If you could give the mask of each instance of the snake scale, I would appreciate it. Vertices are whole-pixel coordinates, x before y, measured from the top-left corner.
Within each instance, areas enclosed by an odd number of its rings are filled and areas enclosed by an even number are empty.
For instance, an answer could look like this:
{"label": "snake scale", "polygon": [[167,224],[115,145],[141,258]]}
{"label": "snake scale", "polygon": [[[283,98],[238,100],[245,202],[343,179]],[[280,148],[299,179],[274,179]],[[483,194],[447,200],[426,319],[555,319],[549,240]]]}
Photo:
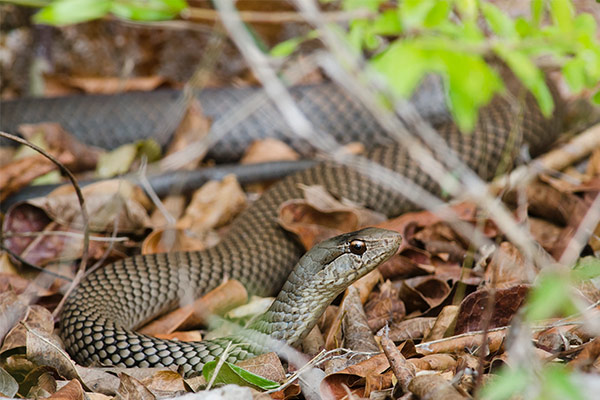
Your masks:
{"label": "snake scale", "polygon": [[[274,185],[236,219],[227,235],[216,246],[203,251],[141,255],[115,262],[87,276],[67,300],[60,318],[60,334],[69,352],[79,363],[124,366],[157,367],[180,366],[185,373],[201,370],[204,364],[223,353],[225,341],[187,343],[164,340],[138,334],[133,330],[152,318],[179,305],[180,299],[197,297],[220,284],[226,276],[242,282],[252,294],[273,295],[281,288],[303,250],[277,223],[277,208],[284,200],[303,196],[299,184],[323,186],[337,197],[344,198],[391,216],[417,208],[398,193],[385,185],[372,181],[350,167],[324,163],[283,179]],[[560,130],[560,112],[548,119],[542,116],[531,94],[513,93],[525,106],[516,111],[514,104],[499,96],[481,110],[474,133],[464,136],[452,122],[435,123],[436,129],[463,161],[485,180],[494,176],[502,162],[514,159],[522,145],[527,144],[532,154],[539,153],[553,141]],[[335,103],[324,112],[308,113],[309,117],[328,120],[331,126],[344,119],[342,127],[331,127],[336,131],[359,131],[373,141],[381,135],[381,130],[365,112],[346,107],[353,100],[325,89],[317,100],[308,98],[309,106],[318,110],[324,102]],[[407,154],[399,143],[371,148],[365,156],[403,175],[430,192],[439,194],[440,189]],[[230,360],[245,358],[255,352],[251,347],[237,346],[229,355]],[[268,130],[272,120],[262,121],[259,115],[253,118],[246,133],[262,125]],[[291,331],[292,327],[281,322],[277,331]],[[227,149],[226,158],[233,154]]]}

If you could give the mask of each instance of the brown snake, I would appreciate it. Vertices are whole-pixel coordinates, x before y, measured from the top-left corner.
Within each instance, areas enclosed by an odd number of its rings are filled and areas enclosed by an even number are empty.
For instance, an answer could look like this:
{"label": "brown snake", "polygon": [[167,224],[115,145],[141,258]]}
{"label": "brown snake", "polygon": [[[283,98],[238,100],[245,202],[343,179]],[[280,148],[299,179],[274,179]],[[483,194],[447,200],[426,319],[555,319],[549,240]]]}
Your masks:
{"label": "brown snake", "polygon": [[[182,298],[197,297],[216,287],[227,277],[241,281],[252,294],[273,295],[279,291],[302,253],[302,248],[277,224],[277,208],[284,200],[303,196],[299,185],[321,185],[337,197],[344,198],[391,216],[417,208],[387,185],[374,182],[350,167],[323,163],[282,180],[266,192],[234,221],[229,232],[218,245],[204,251],[142,255],[118,261],[92,273],[76,289],[68,299],[60,318],[60,334],[69,352],[78,362],[86,364],[94,362],[104,365],[156,367],[178,365],[186,372],[199,371],[204,364],[222,353],[227,340],[191,343],[162,340],[138,334],[132,330],[154,317],[178,306]],[[481,111],[475,131],[468,135],[461,134],[453,123],[443,124],[436,129],[462,160],[482,178],[489,179],[498,173],[499,166],[508,159],[510,165],[525,142],[537,154],[553,141],[560,128],[558,116],[548,119],[543,118],[531,96],[527,95],[520,114],[504,98],[497,98]],[[438,195],[439,187],[407,154],[399,144],[374,148],[367,153],[368,158],[410,179],[423,188]],[[295,344],[299,337],[289,340],[289,334],[294,328],[281,322],[274,331],[271,324],[263,330]],[[229,360],[241,359],[257,352],[256,348],[238,345],[229,354]]]}

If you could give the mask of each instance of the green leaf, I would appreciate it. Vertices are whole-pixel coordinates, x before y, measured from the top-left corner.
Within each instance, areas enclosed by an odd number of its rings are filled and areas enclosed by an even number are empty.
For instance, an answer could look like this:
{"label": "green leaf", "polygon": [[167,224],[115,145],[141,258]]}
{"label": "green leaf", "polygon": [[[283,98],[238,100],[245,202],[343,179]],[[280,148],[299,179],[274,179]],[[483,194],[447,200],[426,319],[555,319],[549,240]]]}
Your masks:
{"label": "green leaf", "polygon": [[378,71],[384,75],[394,92],[401,97],[409,97],[413,92],[431,65],[430,61],[427,57],[425,51],[421,49],[412,42],[399,40],[390,45],[386,51],[371,59],[371,65]]}
{"label": "green leaf", "polygon": [[530,372],[524,368],[519,369],[511,369],[504,367],[497,376],[492,378],[482,389],[480,395],[482,400],[507,400],[525,391],[526,388],[531,384],[530,380],[531,380]]}
{"label": "green leaf", "polygon": [[490,3],[484,2],[481,5],[482,11],[488,23],[495,34],[502,37],[513,39],[517,38],[517,32],[513,20],[494,5]]}
{"label": "green leaf", "polygon": [[471,132],[474,128],[477,121],[478,111],[480,107],[488,103],[492,98],[494,94],[503,88],[502,82],[495,71],[479,56],[475,56],[465,53],[444,52],[439,55],[445,64],[451,113],[460,129],[464,132]]}
{"label": "green leaf", "polygon": [[402,32],[402,27],[400,19],[398,10],[387,10],[382,13],[370,24],[369,31],[374,34],[381,35],[393,35],[398,34]]}
{"label": "green leaf", "polygon": [[[222,365],[215,379],[214,383],[235,384],[242,386],[248,386],[258,390],[267,390],[279,388],[280,384],[257,375],[226,361]],[[219,358],[215,359],[217,360],[206,363],[203,368],[202,373],[207,382],[211,380],[219,360]]]}
{"label": "green leaf", "polygon": [[161,147],[155,140],[150,138],[136,142],[137,148],[137,157],[145,156],[148,162],[153,162],[159,160],[161,157],[161,151],[162,153]]}
{"label": "green leaf", "polygon": [[472,22],[476,20],[477,14],[477,0],[455,0],[455,3],[460,14],[461,14],[463,21],[467,21]]}
{"label": "green leaf", "polygon": [[544,10],[544,0],[532,0],[531,3],[531,8],[532,22],[534,26],[538,27],[541,21],[543,12]]}
{"label": "green leaf", "polygon": [[561,365],[556,364],[554,365],[550,365],[543,369],[542,373],[543,373],[542,379],[543,383],[541,386],[542,390],[539,397],[540,399],[551,400],[561,400],[565,399],[574,400],[584,400],[585,397],[576,385],[571,378],[571,372]]}
{"label": "green leaf", "polygon": [[585,61],[581,58],[577,57],[570,60],[565,63],[562,69],[562,72],[565,79],[569,86],[574,92],[578,92],[583,89],[586,85],[586,65]]}
{"label": "green leaf", "polygon": [[271,56],[276,57],[286,57],[292,54],[304,40],[304,38],[295,37],[282,42],[273,47],[269,52]]}
{"label": "green leaf", "polygon": [[599,89],[592,97],[592,101],[595,103],[600,105],[600,91]]}
{"label": "green leaf", "polygon": [[75,24],[103,17],[108,13],[112,4],[112,0],[56,0],[36,13],[33,18],[36,23],[54,25],[62,25]]}
{"label": "green leaf", "polygon": [[403,25],[410,28],[417,28],[422,27],[427,16],[435,5],[437,0],[404,0],[399,4]]}
{"label": "green leaf", "polygon": [[572,32],[574,24],[573,23],[573,8],[570,0],[550,0],[550,12],[554,23],[559,27],[560,31],[564,33],[568,33]]}
{"label": "green leaf", "polygon": [[450,11],[450,5],[448,1],[444,0],[438,0],[434,5],[429,11],[425,17],[423,24],[425,27],[430,28],[436,27],[443,23],[447,21],[448,15]]}
{"label": "green leaf", "polygon": [[109,178],[121,174],[126,173],[135,159],[137,152],[137,144],[125,144],[112,151],[100,155],[96,168],[96,175],[101,178]]}
{"label": "green leaf", "polygon": [[526,316],[527,320],[532,321],[543,320],[558,314],[569,315],[577,311],[570,298],[570,279],[563,274],[555,273],[543,275],[529,296],[526,306]]}
{"label": "green leaf", "polygon": [[147,21],[151,21],[171,19],[188,6],[184,0],[119,0],[112,3],[110,11],[117,16],[124,19]]}
{"label": "green leaf", "polygon": [[547,117],[551,116],[554,106],[552,95],[545,82],[543,73],[539,69],[529,58],[527,55],[518,51],[510,50],[498,44],[494,49],[501,59],[502,58],[515,74],[527,89],[529,89],[536,99],[542,113]]}
{"label": "green leaf", "polygon": [[573,269],[572,274],[574,281],[583,281],[590,280],[596,278],[600,276],[600,259],[592,256],[586,256],[588,257],[581,258]]}

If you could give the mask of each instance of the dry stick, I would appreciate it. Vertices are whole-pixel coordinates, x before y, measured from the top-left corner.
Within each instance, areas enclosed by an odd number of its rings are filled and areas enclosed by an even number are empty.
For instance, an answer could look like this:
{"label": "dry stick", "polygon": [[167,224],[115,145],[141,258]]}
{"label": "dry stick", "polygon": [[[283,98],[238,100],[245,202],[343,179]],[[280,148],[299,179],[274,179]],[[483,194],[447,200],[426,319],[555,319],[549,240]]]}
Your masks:
{"label": "dry stick", "polygon": [[56,316],[62,307],[66,299],[82,278],[84,274],[89,254],[89,243],[90,239],[89,228],[89,217],[85,205],[85,201],[80,188],[75,177],[68,168],[67,168],[57,159],[38,146],[29,142],[29,141],[8,133],[0,131],[0,136],[7,138],[29,147],[40,153],[51,161],[67,176],[74,188],[81,210],[83,222],[83,245],[81,261],[76,276],[58,305],[52,316]]}
{"label": "dry stick", "polygon": [[[268,23],[277,24],[289,23],[294,22],[305,23],[306,19],[300,13],[293,11],[261,12],[262,11],[239,11],[240,19],[244,22]],[[322,14],[325,21],[330,22],[346,22],[355,19],[362,19],[373,18],[378,15],[370,10],[363,10],[323,12]],[[185,10],[182,14],[182,18],[198,21],[218,21],[221,19],[217,10],[192,7]]]}
{"label": "dry stick", "polygon": [[600,148],[600,124],[596,124],[576,136],[567,143],[537,158],[527,165],[520,166],[507,175],[495,179],[490,185],[491,191],[496,191],[508,187],[513,187],[519,185],[525,185],[529,183],[544,171],[561,170],[590,154],[595,149]]}

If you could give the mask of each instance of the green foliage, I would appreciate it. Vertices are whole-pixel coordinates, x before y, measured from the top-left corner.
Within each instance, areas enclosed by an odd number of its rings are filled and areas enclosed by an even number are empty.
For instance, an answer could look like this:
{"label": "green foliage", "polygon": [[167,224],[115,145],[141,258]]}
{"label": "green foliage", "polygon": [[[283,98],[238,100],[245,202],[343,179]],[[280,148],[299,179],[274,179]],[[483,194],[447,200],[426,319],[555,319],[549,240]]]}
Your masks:
{"label": "green foliage", "polygon": [[121,18],[133,20],[149,21],[171,19],[188,6],[185,0],[54,0],[38,12],[34,17],[34,22],[39,23],[53,25],[64,25],[75,24],[103,17],[110,13]]}
{"label": "green foliage", "polygon": [[[214,381],[215,383],[230,384],[236,384],[242,386],[248,386],[258,390],[267,390],[279,388],[279,383],[270,380],[254,374],[244,369],[225,361],[220,368]],[[220,359],[215,359],[217,360],[206,363],[203,368],[202,373],[207,382],[210,382]]]}
{"label": "green foliage", "polygon": [[522,367],[513,369],[508,367],[502,368],[497,376],[496,376],[481,390],[480,397],[483,400],[506,400],[514,398],[521,398],[524,393],[530,393],[526,398],[532,398],[540,400],[583,400],[584,396],[572,380],[572,376],[570,371],[560,364],[548,364],[542,369],[540,374],[535,374],[534,371]]}
{"label": "green foliage", "polygon": [[[345,36],[350,46],[359,52],[365,50],[373,54],[368,62],[386,78],[390,86],[398,96],[409,97],[425,74],[434,73],[442,75],[448,90],[448,104],[457,123],[465,132],[474,128],[479,108],[488,103],[493,96],[505,88],[496,73],[485,62],[486,57],[494,55],[504,61],[535,97],[544,115],[552,114],[554,104],[542,72],[535,63],[542,57],[560,66],[567,82],[574,92],[593,87],[600,81],[600,44],[597,39],[595,19],[589,14],[574,15],[571,0],[531,0],[531,17],[513,19],[490,2],[474,0],[399,0],[397,7],[390,9],[389,4],[380,0],[341,0],[342,7],[346,10],[365,9],[378,14],[372,19],[363,18],[350,21]],[[288,42],[287,54],[300,42]],[[596,94],[595,100],[600,103],[600,94]]]}

